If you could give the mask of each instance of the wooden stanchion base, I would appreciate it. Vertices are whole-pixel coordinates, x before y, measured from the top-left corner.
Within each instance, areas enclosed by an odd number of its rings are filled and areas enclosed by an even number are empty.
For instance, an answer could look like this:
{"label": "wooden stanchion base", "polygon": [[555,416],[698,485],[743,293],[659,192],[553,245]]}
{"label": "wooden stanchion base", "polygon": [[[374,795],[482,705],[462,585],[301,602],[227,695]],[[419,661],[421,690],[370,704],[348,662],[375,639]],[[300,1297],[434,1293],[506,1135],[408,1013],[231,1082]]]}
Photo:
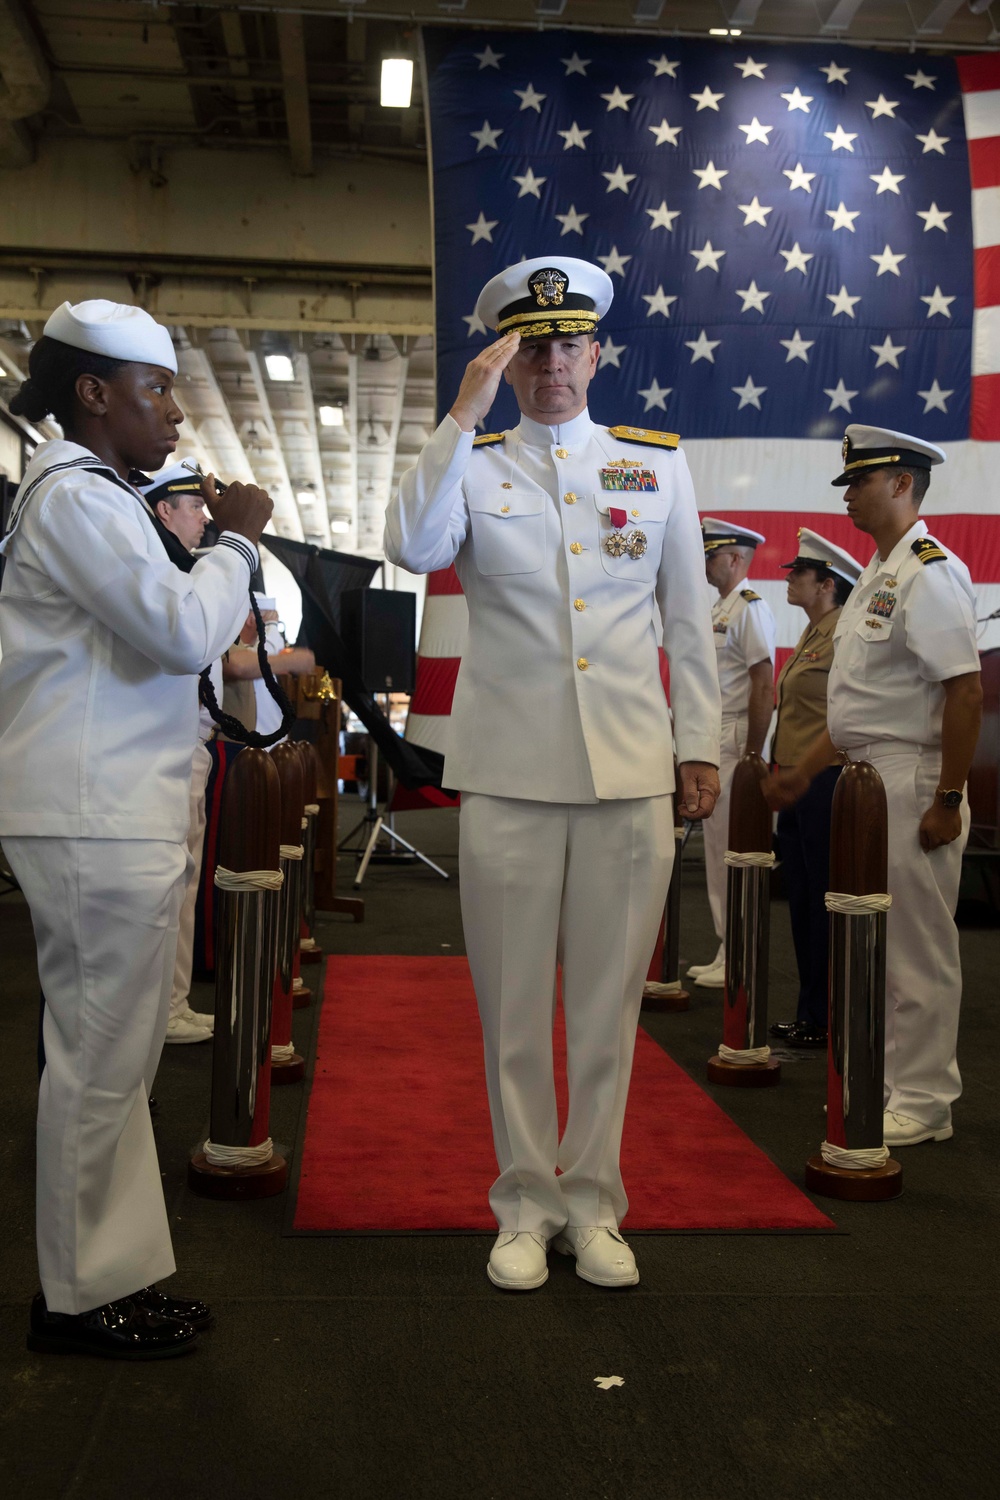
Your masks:
{"label": "wooden stanchion base", "polygon": [[716,1056],[708,1058],[707,1073],[708,1081],[719,1085],[749,1088],[759,1088],[776,1086],[780,1082],[781,1072],[781,1063],[772,1058],[763,1063],[744,1065],[729,1063]]}
{"label": "wooden stanchion base", "polygon": [[324,956],[323,951],[318,947],[312,948],[300,947],[299,956],[300,964],[304,965],[321,963]]}
{"label": "wooden stanchion base", "polygon": [[277,1195],[286,1189],[288,1177],[288,1165],[285,1158],[275,1152],[267,1163],[243,1168],[217,1167],[208,1162],[203,1151],[198,1151],[190,1160],[188,1166],[188,1184],[194,1193],[208,1198],[249,1201]]}
{"label": "wooden stanchion base", "polygon": [[899,1196],[903,1190],[902,1166],[890,1157],[882,1168],[854,1170],[829,1165],[819,1153],[808,1159],[805,1169],[805,1185],[810,1192],[844,1201],[871,1202],[886,1201]]}
{"label": "wooden stanchion base", "polygon": [[682,1012],[690,1009],[691,994],[683,989],[667,989],[666,985],[648,981],[644,988],[641,1009],[648,1012]]}
{"label": "wooden stanchion base", "polygon": [[305,1071],[305,1062],[303,1057],[297,1053],[286,1062],[275,1062],[272,1058],[271,1069],[271,1083],[275,1086],[298,1083],[303,1079]]}
{"label": "wooden stanchion base", "polygon": [[312,998],[311,992],[305,984],[300,982],[298,987],[293,980],[292,999],[293,1009],[299,1009],[306,1008],[311,1004]]}

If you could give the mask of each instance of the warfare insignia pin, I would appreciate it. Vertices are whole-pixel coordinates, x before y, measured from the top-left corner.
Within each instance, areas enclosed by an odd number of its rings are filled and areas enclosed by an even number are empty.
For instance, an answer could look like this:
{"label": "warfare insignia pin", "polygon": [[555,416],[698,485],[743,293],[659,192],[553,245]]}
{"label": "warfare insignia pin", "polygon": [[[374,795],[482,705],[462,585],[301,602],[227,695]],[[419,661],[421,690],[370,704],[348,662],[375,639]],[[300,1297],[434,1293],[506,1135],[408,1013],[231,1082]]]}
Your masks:
{"label": "warfare insignia pin", "polygon": [[647,550],[647,539],[645,533],[639,529],[634,529],[628,536],[626,540],[628,554],[632,560],[639,560]]}

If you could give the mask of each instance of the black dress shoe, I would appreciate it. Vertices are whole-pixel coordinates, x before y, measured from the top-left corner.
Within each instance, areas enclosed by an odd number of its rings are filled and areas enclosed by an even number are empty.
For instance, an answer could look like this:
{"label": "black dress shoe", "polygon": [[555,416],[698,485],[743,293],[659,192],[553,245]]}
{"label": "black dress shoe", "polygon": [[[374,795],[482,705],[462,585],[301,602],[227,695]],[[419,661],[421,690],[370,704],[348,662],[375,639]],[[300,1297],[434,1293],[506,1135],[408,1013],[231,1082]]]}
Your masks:
{"label": "black dress shoe", "polygon": [[121,1299],[77,1315],[54,1313],[47,1309],[43,1294],[39,1291],[32,1302],[27,1347],[36,1352],[87,1354],[114,1359],[141,1360],[172,1357],[192,1350],[198,1342],[198,1331],[190,1324],[160,1316],[143,1308],[132,1298]]}
{"label": "black dress shoe", "polygon": [[771,1036],[781,1040],[787,1039],[797,1028],[799,1023],[795,1021],[789,1022],[776,1022],[770,1026],[769,1031]]}
{"label": "black dress shoe", "polygon": [[132,1294],[130,1300],[143,1310],[159,1317],[189,1324],[200,1331],[211,1326],[215,1318],[208,1306],[201,1301],[180,1298],[161,1292],[153,1285]]}
{"label": "black dress shoe", "polygon": [[825,1049],[827,1045],[828,1034],[826,1029],[802,1024],[797,1024],[785,1039],[787,1045],[792,1048],[805,1049]]}

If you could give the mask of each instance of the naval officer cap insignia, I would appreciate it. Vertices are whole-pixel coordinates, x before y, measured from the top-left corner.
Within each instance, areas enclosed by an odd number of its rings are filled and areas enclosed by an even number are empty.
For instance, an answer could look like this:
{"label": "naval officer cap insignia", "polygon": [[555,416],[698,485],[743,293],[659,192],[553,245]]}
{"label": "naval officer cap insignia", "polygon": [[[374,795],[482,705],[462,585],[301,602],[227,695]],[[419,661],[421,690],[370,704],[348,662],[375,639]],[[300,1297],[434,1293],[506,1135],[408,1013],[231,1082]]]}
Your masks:
{"label": "naval officer cap insignia", "polygon": [[157,322],[143,309],[102,299],[91,299],[75,305],[65,302],[50,315],[43,329],[44,336],[75,348],[110,358],[159,366],[177,374],[177,358],[169,331]]}
{"label": "naval officer cap insignia", "polygon": [[201,498],[201,488],[202,476],[191,467],[190,461],[180,461],[161,471],[151,479],[147,479],[136,486],[151,507],[155,507],[158,501],[182,494],[192,494]]}
{"label": "naval officer cap insignia", "polygon": [[475,312],[486,327],[492,327],[502,335],[517,329],[524,339],[540,339],[593,333],[612,303],[614,292],[610,276],[600,267],[580,259],[540,257],[507,268],[489,281],[480,293]]}
{"label": "naval officer cap insignia", "polygon": [[830,483],[836,487],[846,487],[858,476],[876,469],[898,465],[930,469],[946,460],[946,454],[940,447],[913,436],[891,430],[851,423],[846,429],[841,449],[844,471]]}
{"label": "naval officer cap insignia", "polygon": [[745,547],[754,549],[766,540],[764,536],[749,528],[727,521],[705,516],[702,521],[702,530],[705,553],[709,556],[722,548],[733,547]]}
{"label": "naval officer cap insignia", "polygon": [[835,574],[853,586],[861,574],[862,566],[852,555],[816,532],[803,527],[798,530],[798,554],[792,561],[781,566],[792,571],[810,568]]}

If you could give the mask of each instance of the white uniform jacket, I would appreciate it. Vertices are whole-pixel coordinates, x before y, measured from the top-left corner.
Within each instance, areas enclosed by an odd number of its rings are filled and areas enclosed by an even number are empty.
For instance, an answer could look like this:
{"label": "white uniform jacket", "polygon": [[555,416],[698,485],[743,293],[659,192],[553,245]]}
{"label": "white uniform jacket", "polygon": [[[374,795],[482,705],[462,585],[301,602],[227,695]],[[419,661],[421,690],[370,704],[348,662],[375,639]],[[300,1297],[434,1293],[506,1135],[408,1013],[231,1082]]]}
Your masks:
{"label": "white uniform jacket", "polygon": [[[553,428],[525,418],[499,442],[478,448],[450,415],[445,417],[387,509],[385,555],[417,574],[455,565],[469,605],[469,633],[455,692],[444,773],[446,787],[497,796],[566,803],[656,796],[674,790],[670,718],[659,673],[658,621],[669,663],[677,758],[718,764],[720,705],[698,517],[687,463],[681,451],[617,440],[584,414]],[[641,555],[614,556],[602,545],[614,530],[611,508],[626,512],[625,537],[641,530],[646,540]],[[649,490],[603,489],[601,471],[630,472],[652,473]]]}
{"label": "white uniform jacket", "polygon": [[867,565],[842,610],[834,635],[834,658],[828,685],[828,728],[835,746],[845,749],[882,742],[934,747],[940,745],[945,692],[941,684],[951,678],[981,669],[975,638],[975,596],[968,570],[963,561],[945,553],[928,539],[926,523],[917,521],[898,542],[884,563],[876,554]]}
{"label": "white uniform jacket", "polygon": [[749,671],[752,666],[769,659],[773,665],[776,648],[776,624],[770,607],[746,583],[742,583],[727,596],[718,598],[712,606],[712,624],[721,694],[723,720],[746,718],[748,713]]}
{"label": "white uniform jacket", "polygon": [[[192,758],[198,735],[197,673],[221,655],[236,637],[247,614],[249,581],[258,562],[256,549],[242,537],[225,532],[218,545],[185,574],[167,556],[140,497],[80,445],[58,440],[40,445],[28,466],[2,548],[6,560],[0,602],[0,835],[183,841],[187,835]],[[36,485],[39,474],[57,469]]]}

